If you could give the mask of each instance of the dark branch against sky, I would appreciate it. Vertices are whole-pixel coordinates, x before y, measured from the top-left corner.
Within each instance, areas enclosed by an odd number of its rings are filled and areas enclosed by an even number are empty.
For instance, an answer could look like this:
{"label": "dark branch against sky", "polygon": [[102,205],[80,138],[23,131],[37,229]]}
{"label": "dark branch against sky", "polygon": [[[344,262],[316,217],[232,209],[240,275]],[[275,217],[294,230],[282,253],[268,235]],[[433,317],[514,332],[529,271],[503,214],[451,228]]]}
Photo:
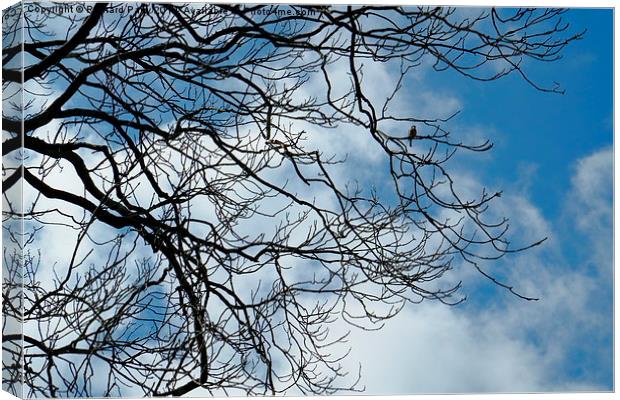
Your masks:
{"label": "dark branch against sky", "polygon": [[[448,304],[461,303],[460,284],[441,279],[459,262],[525,301],[535,299],[484,268],[508,254],[537,246],[545,237],[510,245],[507,220],[488,211],[491,204],[501,201],[501,192],[481,188],[474,196],[462,193],[449,164],[456,151],[485,152],[491,142],[467,143],[452,137],[444,125],[453,115],[423,115],[400,105],[401,90],[415,70],[424,65],[484,82],[515,74],[540,91],[561,92],[559,86],[529,79],[527,64],[557,60],[566,45],[582,36],[563,21],[563,9],[479,9],[468,15],[452,8],[345,6],[188,5],[99,3],[91,5],[45,3],[14,8],[3,15],[3,83],[5,110],[3,114],[5,218],[5,279],[3,291],[8,322],[24,320],[24,366],[16,344],[22,338],[4,324],[5,387],[16,392],[23,377],[27,396],[71,397],[140,395],[147,396],[185,395],[199,388],[215,393],[275,394],[280,393],[328,394],[343,390],[360,390],[358,371],[343,369],[347,334],[331,328],[338,321],[346,321],[354,329],[378,329],[408,303],[436,300]],[[316,139],[325,132],[334,135],[351,131],[380,155],[384,172],[380,181],[357,181],[340,172],[348,159]],[[388,65],[395,71],[387,97],[373,97],[373,65]],[[58,235],[53,260],[40,238],[46,231]],[[21,186],[25,192],[24,210],[14,207]],[[14,278],[23,267],[23,287]],[[24,217],[23,233],[15,222]]]}

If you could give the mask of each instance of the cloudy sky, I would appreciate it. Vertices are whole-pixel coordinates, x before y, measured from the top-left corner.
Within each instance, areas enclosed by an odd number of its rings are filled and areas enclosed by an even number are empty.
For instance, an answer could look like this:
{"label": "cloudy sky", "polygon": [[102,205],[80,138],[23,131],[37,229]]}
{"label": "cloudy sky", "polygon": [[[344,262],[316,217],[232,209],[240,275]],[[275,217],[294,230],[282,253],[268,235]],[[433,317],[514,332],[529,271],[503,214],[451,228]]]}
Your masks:
{"label": "cloudy sky", "polygon": [[[491,271],[504,276],[519,292],[541,300],[529,303],[494,285],[466,265],[458,265],[447,280],[462,283],[467,302],[452,308],[433,301],[409,306],[378,331],[368,332],[353,329],[348,345],[353,350],[346,361],[348,369],[355,372],[360,365],[365,394],[573,391],[609,391],[613,389],[612,312],[613,276],[613,189],[613,13],[609,10],[570,10],[566,16],[576,30],[588,29],[584,39],[568,47],[562,60],[551,64],[529,64],[530,75],[543,83],[559,82],[566,91],[564,95],[539,92],[515,75],[489,83],[470,81],[452,72],[436,73],[426,63],[412,73],[404,84],[399,105],[413,108],[418,116],[442,117],[461,112],[446,125],[458,139],[489,139],[495,144],[490,153],[458,156],[450,165],[461,188],[479,194],[482,187],[504,193],[490,213],[510,217],[513,242],[518,245],[548,237],[543,246],[504,258],[491,266]],[[350,153],[342,171],[343,178],[363,181],[382,179],[376,172],[386,161],[374,153],[370,142],[341,132],[326,139],[316,132],[309,145],[328,146],[335,153]],[[394,76],[386,65],[368,65],[367,91],[377,99],[385,98],[393,86],[382,84]],[[64,256],[50,251],[46,257],[60,259]],[[66,181],[66,175],[61,179],[68,186],[80,184]]]}
{"label": "cloudy sky", "polygon": [[[419,72],[405,84],[404,92],[419,94],[419,107],[449,112],[461,109],[460,115],[449,123],[452,131],[465,137],[490,138],[496,145],[487,155],[462,157],[454,165],[459,172],[460,182],[469,187],[486,187],[505,191],[497,211],[510,217],[514,241],[523,243],[543,237],[549,238],[541,247],[505,259],[493,266],[496,271],[504,271],[518,290],[541,300],[529,303],[493,286],[466,267],[457,269],[451,279],[463,280],[468,301],[453,308],[429,302],[407,308],[378,332],[354,332],[350,342],[353,352],[349,360],[353,369],[359,362],[367,394],[566,391],[608,391],[613,389],[612,313],[613,267],[613,150],[612,11],[575,9],[565,15],[575,28],[588,30],[584,39],[569,47],[561,61],[552,64],[530,65],[531,75],[546,83],[558,81],[566,91],[565,95],[539,93],[516,76],[490,83],[472,82],[450,73]],[[372,159],[357,161],[372,170]]]}

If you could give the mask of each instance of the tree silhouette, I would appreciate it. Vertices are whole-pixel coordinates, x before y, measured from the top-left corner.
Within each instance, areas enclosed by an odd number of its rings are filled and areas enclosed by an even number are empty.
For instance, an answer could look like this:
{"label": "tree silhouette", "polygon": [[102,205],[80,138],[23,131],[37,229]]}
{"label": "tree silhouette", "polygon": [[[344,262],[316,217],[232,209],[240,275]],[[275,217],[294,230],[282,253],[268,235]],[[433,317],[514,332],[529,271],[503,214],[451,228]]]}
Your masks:
{"label": "tree silhouette", "polygon": [[[199,387],[212,393],[333,393],[342,389],[357,390],[358,371],[345,371],[340,363],[347,354],[346,335],[332,329],[334,322],[344,320],[358,329],[375,329],[409,303],[432,298],[452,305],[463,300],[456,295],[460,284],[446,286],[440,278],[458,262],[476,269],[496,284],[525,299],[531,299],[485,271],[484,264],[541,242],[512,247],[508,244],[506,219],[493,220],[486,209],[501,193],[483,191],[476,200],[461,195],[447,165],[457,150],[481,152],[491,149],[491,143],[471,144],[453,140],[444,126],[450,115],[432,119],[391,110],[411,71],[429,63],[437,71],[451,70],[483,82],[516,73],[540,91],[559,91],[558,86],[544,87],[529,78],[523,66],[532,61],[554,61],[568,43],[578,38],[562,20],[563,9],[486,9],[469,16],[454,8],[354,6],[187,5],[122,3],[24,3],[3,14],[3,81],[4,301],[3,360],[5,389],[29,396],[69,397],[139,395],[151,396],[186,395]],[[344,128],[382,153],[387,179],[379,189],[341,175],[346,159],[315,139],[319,135],[338,135]],[[368,93],[369,65],[396,65],[395,85],[389,97],[377,100]]]}

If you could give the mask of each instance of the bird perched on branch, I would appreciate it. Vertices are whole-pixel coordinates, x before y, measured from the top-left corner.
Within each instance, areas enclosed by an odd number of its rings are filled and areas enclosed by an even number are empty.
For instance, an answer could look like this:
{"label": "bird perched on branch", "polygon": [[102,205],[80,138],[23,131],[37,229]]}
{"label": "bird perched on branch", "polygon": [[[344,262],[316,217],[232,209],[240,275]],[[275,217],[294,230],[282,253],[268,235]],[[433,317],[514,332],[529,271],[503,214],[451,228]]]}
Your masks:
{"label": "bird perched on branch", "polygon": [[409,130],[409,136],[408,134],[409,142],[410,147],[412,144],[412,140],[416,137],[417,133],[417,129],[415,125],[412,125]]}
{"label": "bird perched on branch", "polygon": [[274,148],[278,149],[279,148],[286,149],[291,146],[290,145],[279,140],[275,139],[268,139],[267,142],[269,144]]}

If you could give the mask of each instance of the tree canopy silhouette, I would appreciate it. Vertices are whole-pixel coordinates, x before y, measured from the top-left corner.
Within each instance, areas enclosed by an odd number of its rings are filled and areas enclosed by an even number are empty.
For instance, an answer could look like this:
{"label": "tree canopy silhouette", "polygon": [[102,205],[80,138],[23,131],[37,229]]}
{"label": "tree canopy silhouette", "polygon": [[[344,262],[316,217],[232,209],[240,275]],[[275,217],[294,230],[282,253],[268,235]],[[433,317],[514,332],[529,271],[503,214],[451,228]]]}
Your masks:
{"label": "tree canopy silhouette", "polygon": [[[501,194],[484,190],[475,200],[461,194],[451,175],[449,161],[457,151],[487,152],[491,143],[464,143],[453,138],[444,126],[450,115],[433,118],[392,110],[411,71],[426,66],[486,82],[516,73],[539,91],[561,91],[528,78],[527,63],[557,60],[566,44],[579,38],[562,19],[563,9],[482,9],[466,16],[463,10],[439,7],[231,5],[116,3],[25,3],[3,14],[3,59],[4,325],[3,336],[5,388],[31,396],[51,397],[144,395],[151,396],[185,395],[198,388],[215,393],[333,393],[341,389],[358,389],[355,371],[344,370],[341,360],[347,355],[346,334],[332,329],[334,322],[345,320],[356,329],[376,329],[408,303],[431,299],[453,304],[460,302],[459,284],[446,286],[440,278],[456,264],[473,267],[496,284],[525,299],[532,299],[485,270],[484,264],[538,243],[510,246],[506,218],[494,219],[486,210]],[[382,153],[386,182],[358,182],[341,174],[346,155],[334,153],[316,134],[338,135],[344,129]],[[389,97],[377,100],[369,93],[368,83],[375,79],[368,67],[376,64],[395,66],[394,86]]]}

